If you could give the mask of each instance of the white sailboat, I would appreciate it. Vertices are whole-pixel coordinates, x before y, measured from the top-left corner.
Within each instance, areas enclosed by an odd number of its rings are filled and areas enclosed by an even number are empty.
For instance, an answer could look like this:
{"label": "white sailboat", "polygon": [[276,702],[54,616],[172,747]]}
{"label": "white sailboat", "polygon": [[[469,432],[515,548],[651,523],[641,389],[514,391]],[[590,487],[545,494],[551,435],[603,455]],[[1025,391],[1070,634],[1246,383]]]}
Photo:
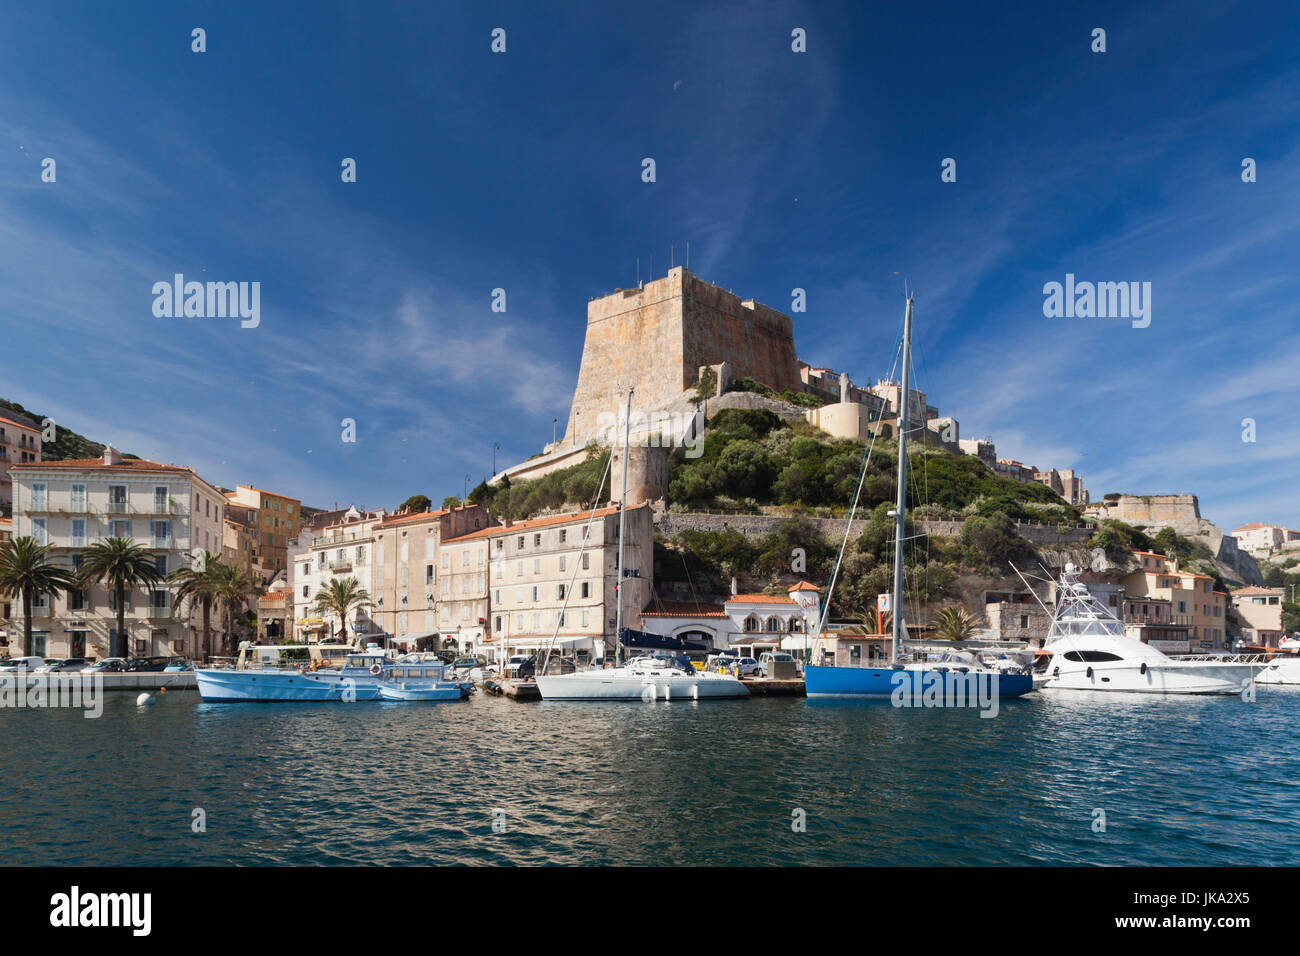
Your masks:
{"label": "white sailboat", "polygon": [[613,668],[596,668],[555,675],[540,673],[534,678],[543,700],[689,700],[749,697],[749,691],[735,676],[697,671],[685,657],[657,656],[636,657],[624,664],[623,592],[624,572],[624,532],[626,503],[628,450],[630,442],[630,420],[632,393],[630,388],[628,392],[619,519],[618,578],[616,620],[617,666]]}
{"label": "white sailboat", "polygon": [[1086,588],[1075,565],[1067,564],[1059,581],[1056,606],[1043,654],[1036,665],[1036,685],[1047,691],[1094,691],[1181,694],[1239,694],[1248,686],[1261,665],[1249,662],[1209,658],[1172,658],[1156,648],[1125,634],[1123,623]]}

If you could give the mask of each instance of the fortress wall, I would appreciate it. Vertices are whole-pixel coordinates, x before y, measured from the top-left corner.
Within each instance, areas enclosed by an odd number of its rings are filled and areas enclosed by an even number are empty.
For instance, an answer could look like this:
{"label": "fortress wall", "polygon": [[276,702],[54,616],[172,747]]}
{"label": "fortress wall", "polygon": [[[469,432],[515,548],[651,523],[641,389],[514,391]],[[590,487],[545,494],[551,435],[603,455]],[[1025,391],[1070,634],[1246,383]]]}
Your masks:
{"label": "fortress wall", "polygon": [[682,370],[687,366],[683,354],[681,304],[682,270],[674,270],[667,277],[646,283],[642,289],[622,290],[589,302],[586,334],[578,381],[565,433],[567,443],[582,443],[597,431],[597,417],[603,412],[623,413],[626,395],[619,391],[629,385],[635,386],[634,409],[659,409],[679,395],[699,375],[696,368],[687,380]]}
{"label": "fortress wall", "polygon": [[738,296],[687,273],[683,287],[684,377],[693,382],[700,366],[729,362],[733,381],[748,377],[780,391],[786,389],[801,391],[803,386],[794,347],[791,317],[751,300],[742,301]]}
{"label": "fortress wall", "polygon": [[802,390],[792,334],[792,319],[773,309],[738,297],[677,266],[663,278],[648,282],[640,289],[622,290],[589,302],[587,328],[577,386],[565,431],[565,444],[582,443],[595,434],[601,412],[622,413],[624,398],[619,388],[634,385],[633,410],[649,411],[665,408],[698,380],[700,366],[729,363],[733,379],[749,377],[777,389]]}

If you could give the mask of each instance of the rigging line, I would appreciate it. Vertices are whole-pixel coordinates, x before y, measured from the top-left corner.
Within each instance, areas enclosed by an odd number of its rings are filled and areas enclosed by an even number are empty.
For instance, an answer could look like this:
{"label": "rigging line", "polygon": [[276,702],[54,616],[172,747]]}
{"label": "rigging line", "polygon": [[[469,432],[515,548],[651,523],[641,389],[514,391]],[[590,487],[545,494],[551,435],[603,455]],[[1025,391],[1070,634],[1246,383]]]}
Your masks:
{"label": "rigging line", "polygon": [[[604,488],[605,480],[608,476],[612,466],[613,456],[611,451],[595,497],[592,510],[584,529],[579,553],[574,562],[574,566],[569,583],[565,590],[564,602],[556,618],[555,628],[546,649],[541,672],[544,677],[548,666],[555,641],[573,591],[573,584],[590,536],[590,531],[596,512],[599,508],[600,495]],[[617,600],[622,601],[622,584],[620,580]],[[504,637],[502,650],[504,651]]]}

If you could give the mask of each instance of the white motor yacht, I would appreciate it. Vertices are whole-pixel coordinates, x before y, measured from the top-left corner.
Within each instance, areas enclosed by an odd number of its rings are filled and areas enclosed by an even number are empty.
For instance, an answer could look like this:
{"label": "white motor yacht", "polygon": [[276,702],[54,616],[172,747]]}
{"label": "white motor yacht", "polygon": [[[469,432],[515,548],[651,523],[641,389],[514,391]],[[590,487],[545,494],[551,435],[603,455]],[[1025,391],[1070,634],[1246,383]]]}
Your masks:
{"label": "white motor yacht", "polygon": [[1185,694],[1241,694],[1262,665],[1225,658],[1172,658],[1156,648],[1126,635],[1123,623],[1089,592],[1074,564],[1067,564],[1060,580],[1055,611],[1045,646],[1037,663],[1035,686],[1045,690],[1075,690]]}

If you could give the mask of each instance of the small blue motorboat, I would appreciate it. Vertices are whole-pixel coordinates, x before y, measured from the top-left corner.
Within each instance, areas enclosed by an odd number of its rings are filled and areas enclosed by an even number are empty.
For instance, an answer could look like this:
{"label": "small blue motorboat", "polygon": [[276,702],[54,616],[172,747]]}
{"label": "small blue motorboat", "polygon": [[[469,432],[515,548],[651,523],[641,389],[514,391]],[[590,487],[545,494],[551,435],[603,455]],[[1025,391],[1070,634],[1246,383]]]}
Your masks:
{"label": "small blue motorboat", "polygon": [[449,700],[461,700],[462,690],[459,685],[452,683],[400,683],[380,682],[379,687],[379,696],[381,700],[395,702],[433,702]]}

